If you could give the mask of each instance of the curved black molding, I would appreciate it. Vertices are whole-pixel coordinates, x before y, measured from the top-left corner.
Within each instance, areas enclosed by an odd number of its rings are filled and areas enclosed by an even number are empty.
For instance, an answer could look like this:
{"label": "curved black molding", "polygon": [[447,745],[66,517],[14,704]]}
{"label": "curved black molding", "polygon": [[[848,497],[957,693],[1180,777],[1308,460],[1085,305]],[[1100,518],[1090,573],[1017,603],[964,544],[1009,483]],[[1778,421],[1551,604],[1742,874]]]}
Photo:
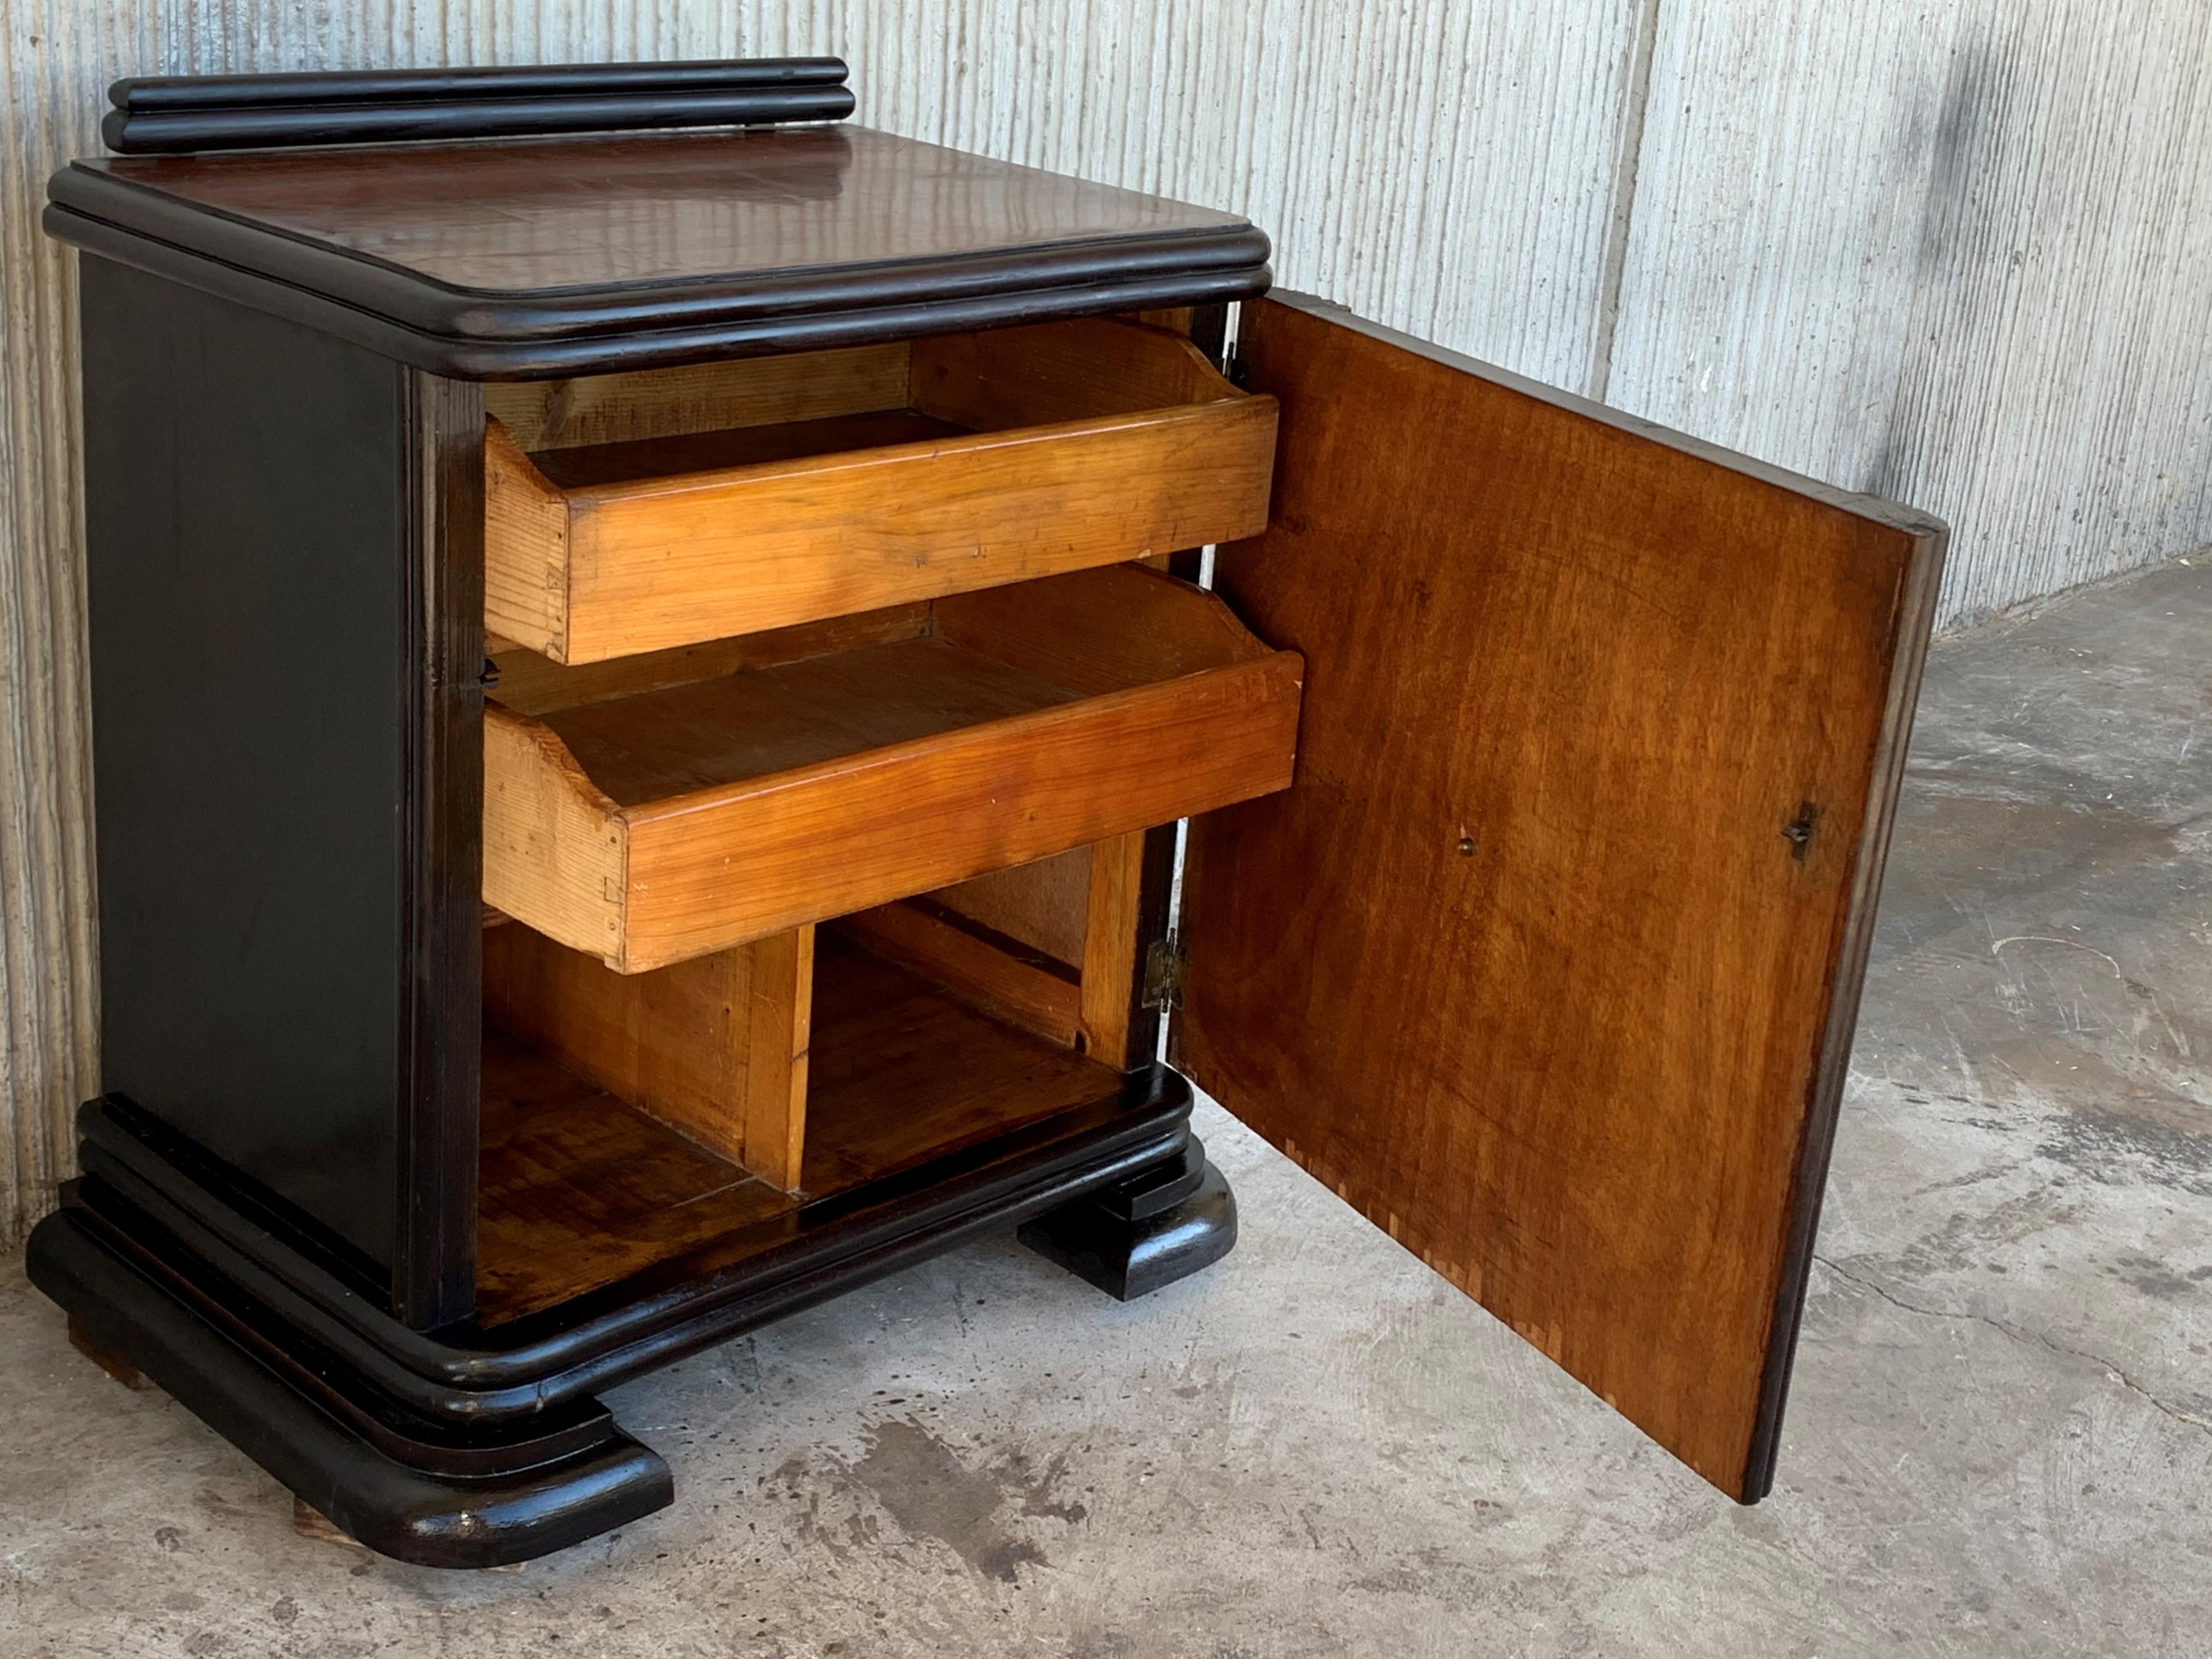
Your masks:
{"label": "curved black molding", "polygon": [[135,113],[264,106],[304,106],[531,97],[562,94],[603,95],[727,91],[787,85],[843,85],[849,70],[844,59],[826,57],[540,65],[433,67],[416,69],[127,78],[111,83],[108,98],[114,108]]}
{"label": "curved black molding", "polygon": [[170,154],[252,147],[276,148],[843,119],[854,110],[843,61],[834,58],[789,58],[653,64],[567,65],[290,75],[130,79],[113,83],[101,137],[110,149],[124,154]]}
{"label": "curved black molding", "polygon": [[101,256],[321,331],[434,374],[470,380],[530,380],[672,367],[724,357],[816,349],[1116,312],[1212,304],[1257,297],[1270,287],[1269,239],[1249,224],[887,266],[771,272],[741,283],[662,284],[612,292],[544,293],[508,299],[453,290],[369,259],[198,212],[152,191],[80,165],[55,174],[42,222],[48,234]]}
{"label": "curved black molding", "polygon": [[1124,1094],[837,1199],[806,1206],[768,1249],[749,1231],[574,1304],[487,1333],[462,1326],[426,1334],[400,1325],[222,1202],[100,1102],[83,1111],[85,1175],[32,1237],[28,1274],[94,1345],[133,1364],[355,1538],[398,1559],[440,1566],[488,1566],[549,1553],[667,1504],[673,1492],[666,1465],[617,1427],[594,1392],[1002,1227],[1041,1219],[1099,1270],[1069,1262],[1117,1295],[1138,1295],[1218,1259],[1235,1238],[1234,1205],[1188,1130],[1189,1085],[1164,1066],[1133,1075]]}
{"label": "curved black molding", "polygon": [[1132,1074],[1121,1094],[846,1194],[805,1206],[793,1222],[772,1221],[560,1308],[484,1332],[470,1326],[415,1332],[203,1186],[186,1170],[95,1101],[80,1112],[81,1160],[88,1177],[71,1200],[166,1262],[185,1251],[267,1315],[284,1346],[313,1345],[374,1392],[423,1419],[489,1431],[526,1420],[943,1251],[1135,1177],[1182,1155],[1192,1099],[1186,1081],[1164,1066]]}
{"label": "curved black molding", "polygon": [[441,1476],[408,1466],[335,1418],[103,1245],[77,1212],[64,1209],[40,1224],[27,1254],[30,1277],[100,1346],[121,1355],[303,1499],[363,1544],[401,1560],[437,1567],[474,1568],[508,1564],[550,1553],[665,1507],[674,1498],[671,1472],[659,1455],[611,1426],[597,1443],[548,1461],[475,1479]]}
{"label": "curved black molding", "polygon": [[1192,1135],[1178,1158],[1022,1224],[1017,1234],[1021,1243],[1121,1301],[1134,1300],[1221,1261],[1234,1246],[1237,1230],[1235,1201],[1224,1177],[1205,1158],[1202,1144]]}
{"label": "curved black molding", "polygon": [[347,1359],[297,1328],[285,1327],[276,1310],[257,1301],[184,1243],[95,1177],[64,1185],[61,1210],[76,1227],[159,1291],[191,1313],[340,1424],[348,1433],[408,1468],[438,1477],[470,1479],[510,1474],[561,1461],[606,1443],[616,1432],[611,1417],[596,1400],[580,1396],[506,1425],[457,1424],[415,1413],[375,1389]]}

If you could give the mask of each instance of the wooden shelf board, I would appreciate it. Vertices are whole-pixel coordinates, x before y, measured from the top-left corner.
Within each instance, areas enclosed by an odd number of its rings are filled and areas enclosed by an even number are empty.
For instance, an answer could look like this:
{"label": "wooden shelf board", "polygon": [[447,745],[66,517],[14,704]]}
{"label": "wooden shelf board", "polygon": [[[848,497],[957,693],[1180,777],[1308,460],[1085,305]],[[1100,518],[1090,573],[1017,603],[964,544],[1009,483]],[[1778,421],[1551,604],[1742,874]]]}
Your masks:
{"label": "wooden shelf board", "polygon": [[826,935],[818,946],[803,1198],[781,1192],[514,1040],[488,1031],[484,1042],[477,1323],[488,1328],[542,1310],[801,1206],[1111,1094],[1121,1087],[1120,1073],[994,1021],[896,966]]}
{"label": "wooden shelf board", "polygon": [[617,1279],[701,1243],[793,1208],[792,1198],[512,1038],[488,1030],[484,1038],[479,1177],[477,1298],[479,1323],[494,1326]]}
{"label": "wooden shelf board", "polygon": [[1078,694],[1042,677],[941,639],[920,638],[836,653],[543,715],[598,787],[619,805],[630,807],[1078,701]]}

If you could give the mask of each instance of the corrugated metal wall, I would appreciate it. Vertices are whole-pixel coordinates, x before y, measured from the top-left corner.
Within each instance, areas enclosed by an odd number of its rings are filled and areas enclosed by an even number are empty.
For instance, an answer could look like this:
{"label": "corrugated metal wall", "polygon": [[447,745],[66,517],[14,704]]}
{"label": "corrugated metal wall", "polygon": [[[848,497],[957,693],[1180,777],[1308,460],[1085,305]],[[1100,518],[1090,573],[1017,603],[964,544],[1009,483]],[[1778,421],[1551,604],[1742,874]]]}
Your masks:
{"label": "corrugated metal wall", "polygon": [[1753,0],[1502,4],[1494,0],[1115,0],[690,3],[684,0],[0,0],[5,133],[0,153],[0,1236],[20,1231],[67,1160],[69,1112],[97,1084],[69,264],[36,229],[44,177],[69,155],[94,152],[105,82],[126,74],[836,52],[852,60],[863,121],[917,136],[1246,212],[1276,237],[1279,279],[1419,335],[1820,477],[1897,495],[1951,517],[1959,533],[1943,612],[1953,622],[2212,541],[2212,9],[2201,0],[1872,0],[1852,7]]}

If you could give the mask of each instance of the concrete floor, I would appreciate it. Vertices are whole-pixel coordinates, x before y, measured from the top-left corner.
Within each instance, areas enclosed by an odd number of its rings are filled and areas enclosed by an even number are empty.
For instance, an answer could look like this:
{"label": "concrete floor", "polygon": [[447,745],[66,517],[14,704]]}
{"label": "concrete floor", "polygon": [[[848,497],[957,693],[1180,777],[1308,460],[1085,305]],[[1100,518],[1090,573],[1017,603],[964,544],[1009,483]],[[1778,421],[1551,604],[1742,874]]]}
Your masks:
{"label": "concrete floor", "polygon": [[286,1493],[162,1396],[118,1389],[65,1346],[60,1316],[10,1271],[0,1291],[0,1653],[13,1655],[1050,1655],[1054,1656],[1537,1655],[2202,1655],[2212,1650],[2212,572],[2200,560],[1942,644],[1930,669],[1825,1219],[1776,1495],[1752,1510],[1726,1502],[1293,1168],[1214,1112],[1203,1130],[1243,1199],[1244,1241],[1223,1267],[1138,1305],[1117,1306],[1003,1240],[972,1249],[618,1391],[617,1413],[675,1466],[678,1504],[617,1535],[510,1573],[442,1575],[294,1536]]}

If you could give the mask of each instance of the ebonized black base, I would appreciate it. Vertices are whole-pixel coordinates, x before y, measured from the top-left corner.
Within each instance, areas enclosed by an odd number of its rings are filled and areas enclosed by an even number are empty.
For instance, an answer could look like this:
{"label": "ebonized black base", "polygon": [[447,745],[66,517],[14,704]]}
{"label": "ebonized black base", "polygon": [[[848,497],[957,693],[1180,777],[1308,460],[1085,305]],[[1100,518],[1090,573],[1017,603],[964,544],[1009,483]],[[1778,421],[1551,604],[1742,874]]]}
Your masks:
{"label": "ebonized black base", "polygon": [[386,1554],[422,1565],[479,1568],[532,1559],[592,1537],[670,1504],[674,1492],[667,1465],[617,1427],[595,1392],[1005,1226],[1116,1296],[1138,1296],[1217,1260],[1234,1241],[1234,1205],[1188,1127],[1188,1085],[1165,1067],[1145,1067],[1112,1097],[831,1200],[804,1206],[767,1247],[734,1237],[728,1243],[504,1327],[410,1329],[295,1249],[251,1205],[243,1209],[191,1147],[120,1102],[93,1102],[80,1116],[85,1178],[64,1187],[63,1207],[33,1232],[27,1261],[33,1282],[68,1312],[81,1340],[153,1380],[353,1538]]}
{"label": "ebonized black base", "polygon": [[489,1567],[527,1559],[577,1543],[670,1504],[674,1487],[667,1465],[588,1402],[599,1421],[583,1445],[546,1461],[475,1477],[440,1475],[401,1461],[354,1424],[344,1423],[114,1250],[82,1206],[73,1205],[41,1222],[29,1245],[30,1276],[99,1346],[127,1360],[347,1534],[382,1553],[414,1564],[456,1568]]}
{"label": "ebonized black base", "polygon": [[1109,1187],[1023,1224],[1017,1234],[1021,1243],[1120,1300],[1131,1301],[1208,1267],[1227,1255],[1237,1239],[1237,1216],[1233,1195],[1221,1173],[1205,1158],[1202,1143],[1191,1135],[1177,1160]]}

